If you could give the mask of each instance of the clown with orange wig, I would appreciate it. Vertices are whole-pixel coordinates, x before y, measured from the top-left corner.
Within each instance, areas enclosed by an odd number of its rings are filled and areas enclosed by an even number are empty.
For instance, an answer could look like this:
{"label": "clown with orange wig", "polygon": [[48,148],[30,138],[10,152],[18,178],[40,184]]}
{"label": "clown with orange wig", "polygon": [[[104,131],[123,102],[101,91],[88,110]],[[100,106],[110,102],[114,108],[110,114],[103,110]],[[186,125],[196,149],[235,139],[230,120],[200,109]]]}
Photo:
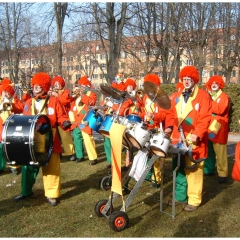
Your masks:
{"label": "clown with orange wig", "polygon": [[96,103],[97,97],[95,93],[91,91],[92,84],[87,76],[82,76],[78,81],[78,85],[72,90],[75,94],[75,100],[71,102],[69,114],[70,121],[73,123],[71,130],[73,130],[74,145],[77,159],[76,158],[76,162],[80,162],[84,161],[84,150],[83,145],[84,143],[87,153],[89,161],[90,159],[89,165],[93,165],[97,164],[97,155],[95,141],[93,137],[93,131],[87,124],[83,122],[84,117],[88,114],[89,110],[89,106],[94,106]]}
{"label": "clown with orange wig", "polygon": [[[25,104],[23,114],[26,115],[35,115],[41,113],[47,115],[50,121],[52,129],[53,137],[53,150],[48,164],[42,167],[42,171],[45,197],[51,206],[56,206],[58,202],[58,199],[60,196],[61,181],[60,176],[60,153],[62,153],[61,143],[57,131],[57,126],[60,125],[63,129],[67,130],[71,125],[68,116],[63,109],[61,104],[57,98],[53,96],[47,95],[51,85],[51,79],[48,73],[40,72],[33,76],[31,83],[32,84],[34,97],[27,100]],[[22,200],[31,197],[33,193],[32,189],[39,171],[39,167],[30,165],[28,166],[22,166],[22,189],[21,194],[13,199],[16,201]]]}
{"label": "clown with orange wig", "polygon": [[[14,85],[10,79],[5,78],[1,81],[0,92],[1,96],[0,97],[0,142],[2,142],[2,137],[3,125],[8,117],[13,114],[19,114],[23,112],[23,108],[24,106],[22,102],[18,98],[13,87]],[[6,164],[2,149],[2,144],[0,144],[0,173],[4,172],[5,166]],[[17,166],[12,166],[11,168],[12,172],[18,174],[19,172],[19,167]],[[9,108],[4,107],[4,104],[6,107],[6,104],[10,104],[11,107]]]}
{"label": "clown with orange wig", "polygon": [[[174,123],[172,137],[172,143],[181,146],[182,142],[186,139],[187,146],[192,147],[192,159],[201,161],[193,170],[189,169],[194,163],[185,155],[181,155],[181,164],[177,172],[176,181],[176,186],[175,199],[177,204],[187,204],[184,208],[184,210],[189,212],[197,210],[202,201],[203,175],[203,168],[204,162],[198,159],[205,159],[208,155],[208,139],[207,132],[211,117],[211,98],[207,92],[198,88],[197,84],[200,77],[197,69],[193,66],[186,66],[180,71],[179,76],[180,81],[183,82],[184,90],[176,93],[171,101],[174,114]],[[173,169],[175,169],[177,165],[177,156],[173,160]],[[179,129],[181,128],[185,139],[182,139]]]}
{"label": "clown with orange wig", "polygon": [[[52,78],[51,85],[53,90],[51,94],[53,96],[57,97],[58,99],[62,105],[67,116],[70,109],[70,106],[71,102],[75,100],[71,95],[70,97],[70,90],[66,89],[64,89],[65,85],[65,80],[60,76],[56,76]],[[66,131],[61,128],[61,126],[58,127],[58,128],[64,152],[63,151],[62,156],[67,156],[71,162],[75,160],[75,152],[74,148],[73,139],[70,131]]]}
{"label": "clown with orange wig", "polygon": [[215,170],[215,166],[217,167],[217,171],[219,183],[227,183],[228,169],[227,146],[227,142],[229,130],[229,124],[228,120],[229,118],[230,100],[227,94],[223,90],[224,86],[224,82],[221,76],[216,75],[211,77],[210,77],[208,81],[205,85],[211,96],[212,100],[212,116],[210,124],[208,130],[208,148],[209,146],[208,157],[204,163],[204,175],[209,176],[214,175]]}

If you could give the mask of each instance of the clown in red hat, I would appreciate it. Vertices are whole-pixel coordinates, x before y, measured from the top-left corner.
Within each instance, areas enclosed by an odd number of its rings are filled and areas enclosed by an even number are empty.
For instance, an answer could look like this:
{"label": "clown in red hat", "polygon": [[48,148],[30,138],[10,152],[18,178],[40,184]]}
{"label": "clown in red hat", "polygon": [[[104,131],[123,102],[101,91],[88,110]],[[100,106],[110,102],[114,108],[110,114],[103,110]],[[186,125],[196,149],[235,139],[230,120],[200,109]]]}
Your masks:
{"label": "clown in red hat", "polygon": [[[23,115],[31,115],[44,114],[49,118],[51,126],[40,122],[36,124],[34,139],[40,143],[36,147],[36,151],[43,149],[45,145],[44,141],[41,141],[49,131],[52,131],[53,137],[53,148],[51,156],[48,165],[41,167],[42,171],[44,186],[44,191],[46,199],[51,206],[56,206],[58,203],[58,199],[60,196],[61,183],[60,174],[60,154],[62,151],[61,143],[57,131],[57,126],[59,125],[66,130],[70,128],[71,124],[68,117],[59,101],[56,97],[47,95],[51,85],[51,78],[47,73],[43,72],[39,72],[32,77],[31,85],[32,83],[34,97],[27,100],[24,107]],[[17,201],[23,200],[30,197],[34,194],[32,189],[39,171],[39,166],[29,165],[27,166],[22,166],[22,189],[20,195],[16,196],[14,200]]]}
{"label": "clown in red hat", "polygon": [[[176,192],[174,197],[178,204],[186,204],[184,210],[189,212],[197,210],[202,201],[203,175],[203,161],[207,156],[208,142],[207,131],[211,118],[211,100],[209,94],[204,90],[199,88],[197,84],[200,78],[197,68],[193,66],[186,66],[179,72],[179,78],[185,89],[176,93],[171,101],[172,109],[174,116],[174,122],[172,136],[172,144],[174,144],[180,148],[182,148],[182,142],[186,142],[187,148],[188,146],[192,155],[184,156],[183,161],[184,165],[180,165],[178,172],[181,171],[184,175],[177,174],[176,181]],[[176,156],[173,160],[173,169],[177,166],[178,160]]]}
{"label": "clown in red hat", "polygon": [[213,75],[215,76],[210,77],[205,85],[209,92],[211,96],[212,100],[212,115],[210,124],[208,130],[208,158],[204,162],[204,175],[209,176],[214,175],[215,171],[215,165],[217,169],[218,179],[219,183],[226,183],[228,179],[228,169],[227,146],[227,142],[229,130],[229,120],[230,99],[228,95],[223,91],[224,85],[224,81],[222,77],[217,75]]}
{"label": "clown in red hat", "polygon": [[[4,79],[3,78],[2,83],[0,87],[0,95],[1,93],[0,100],[0,142],[2,142],[2,136],[3,126],[9,116],[15,114],[20,114],[23,112],[23,108],[24,106],[22,102],[17,96],[13,87],[14,85],[10,79]],[[0,149],[0,173],[4,173],[6,163],[5,158],[3,154],[2,147]],[[19,174],[20,172],[20,166],[11,166],[11,171],[15,174]]]}
{"label": "clown in red hat", "polygon": [[[63,107],[66,114],[67,113],[68,114],[70,107],[71,102],[75,100],[71,95],[71,91],[65,88],[65,81],[63,77],[59,75],[54,77],[53,76],[51,83],[52,88],[51,95],[56,97],[59,100]],[[70,131],[66,131],[59,126],[58,127],[58,128],[64,152],[63,151],[62,156],[64,156],[68,157],[70,161],[74,161],[75,159],[75,153],[73,139]]]}
{"label": "clown in red hat", "polygon": [[84,151],[83,144],[85,144],[86,149],[90,165],[95,165],[98,163],[97,158],[97,154],[96,150],[95,141],[93,137],[93,129],[89,127],[89,122],[84,120],[88,114],[90,109],[89,107],[95,105],[97,100],[97,95],[93,91],[91,82],[89,76],[82,76],[78,81],[78,85],[73,89],[74,99],[71,103],[69,114],[70,121],[73,123],[71,130],[73,130],[74,145],[76,154],[76,162],[80,162],[84,161]]}

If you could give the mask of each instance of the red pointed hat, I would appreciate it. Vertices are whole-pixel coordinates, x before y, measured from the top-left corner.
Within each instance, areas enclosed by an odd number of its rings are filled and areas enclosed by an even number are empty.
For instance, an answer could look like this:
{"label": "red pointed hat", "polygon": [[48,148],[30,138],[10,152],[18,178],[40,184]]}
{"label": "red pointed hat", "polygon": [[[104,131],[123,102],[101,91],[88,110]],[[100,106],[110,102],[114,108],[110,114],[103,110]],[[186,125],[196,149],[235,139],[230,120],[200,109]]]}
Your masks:
{"label": "red pointed hat", "polygon": [[65,86],[65,80],[60,76],[56,76],[52,79],[51,83],[51,87],[52,85],[53,87],[56,82],[60,82],[59,83],[63,89]]}
{"label": "red pointed hat", "polygon": [[81,85],[82,85],[86,86],[90,88],[92,86],[90,81],[89,80],[88,76],[84,76],[82,77],[78,80],[78,84]]}
{"label": "red pointed hat", "polygon": [[188,77],[192,79],[195,83],[198,83],[199,79],[199,74],[197,69],[193,66],[186,66],[180,71],[179,75],[180,81],[181,79],[181,82],[184,77]]}
{"label": "red pointed hat", "polygon": [[32,77],[32,79],[31,83],[32,87],[36,84],[42,87],[45,92],[48,92],[50,88],[51,84],[51,78],[47,73],[43,72],[40,72],[36,74]]}
{"label": "red pointed hat", "polygon": [[135,81],[133,79],[129,78],[125,81],[125,84],[126,88],[130,85],[134,88],[132,89],[136,89],[137,86]]}
{"label": "red pointed hat", "polygon": [[209,91],[210,89],[211,91],[211,86],[213,82],[216,82],[221,90],[222,89],[223,89],[225,85],[224,81],[222,77],[217,75],[213,75],[215,76],[210,77],[208,81],[205,85]]}
{"label": "red pointed hat", "polygon": [[144,82],[147,82],[148,81],[153,83],[159,86],[160,86],[160,81],[161,83],[159,76],[158,76],[155,74],[147,74],[144,78]]}

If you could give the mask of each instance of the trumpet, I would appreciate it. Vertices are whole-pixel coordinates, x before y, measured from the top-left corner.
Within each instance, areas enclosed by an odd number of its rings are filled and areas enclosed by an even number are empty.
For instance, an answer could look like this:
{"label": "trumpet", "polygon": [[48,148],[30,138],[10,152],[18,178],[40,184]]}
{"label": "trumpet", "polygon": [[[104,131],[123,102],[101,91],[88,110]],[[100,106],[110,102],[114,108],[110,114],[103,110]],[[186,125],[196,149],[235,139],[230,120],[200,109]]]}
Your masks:
{"label": "trumpet", "polygon": [[144,90],[142,89],[138,89],[135,94],[135,97],[142,99],[144,95]]}
{"label": "trumpet", "polygon": [[12,104],[13,103],[7,102],[5,102],[1,104],[0,109],[0,113],[6,111],[12,111],[12,107],[13,109]]}

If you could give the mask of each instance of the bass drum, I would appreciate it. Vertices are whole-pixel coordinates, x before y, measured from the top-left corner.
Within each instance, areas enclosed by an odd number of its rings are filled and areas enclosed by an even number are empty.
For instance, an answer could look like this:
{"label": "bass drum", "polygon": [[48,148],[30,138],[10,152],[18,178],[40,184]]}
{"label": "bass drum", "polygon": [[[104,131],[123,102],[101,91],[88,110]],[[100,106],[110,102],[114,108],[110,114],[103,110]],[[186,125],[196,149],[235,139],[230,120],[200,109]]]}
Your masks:
{"label": "bass drum", "polygon": [[52,153],[53,147],[53,136],[50,121],[46,115],[42,114],[38,114],[34,116],[22,115],[12,115],[8,117],[4,125],[2,136],[2,141],[3,151],[6,161],[7,165],[26,165],[43,166],[47,165],[50,159]]}

